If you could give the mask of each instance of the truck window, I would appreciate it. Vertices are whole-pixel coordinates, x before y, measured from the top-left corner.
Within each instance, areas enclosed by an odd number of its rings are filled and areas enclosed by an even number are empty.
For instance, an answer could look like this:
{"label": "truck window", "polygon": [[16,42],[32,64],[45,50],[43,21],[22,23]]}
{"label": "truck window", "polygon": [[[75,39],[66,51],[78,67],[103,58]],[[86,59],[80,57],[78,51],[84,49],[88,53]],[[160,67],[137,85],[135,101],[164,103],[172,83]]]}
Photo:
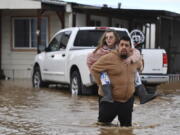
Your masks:
{"label": "truck window", "polygon": [[100,31],[96,30],[82,30],[78,32],[76,38],[74,42],[74,46],[82,46],[89,47],[93,47],[97,46],[98,42],[99,39],[104,32],[105,31],[99,30]]}
{"label": "truck window", "polygon": [[62,33],[61,33],[57,35],[53,38],[48,47],[48,52],[58,51],[60,48],[60,40],[62,36]]}
{"label": "truck window", "polygon": [[67,31],[63,33],[60,41],[60,49],[66,49],[67,43],[68,45],[69,38],[71,34],[71,31]]}
{"label": "truck window", "polygon": [[68,32],[63,32],[55,36],[50,43],[48,47],[48,52],[58,51],[62,49],[65,49],[67,45],[71,32],[72,31],[66,31]]}
{"label": "truck window", "polygon": [[[77,34],[76,38],[74,42],[74,46],[78,46],[83,47],[81,46],[86,47],[96,47],[98,44],[98,42],[100,38],[105,31],[106,30],[80,30]],[[128,34],[127,33],[126,31],[117,31],[117,32],[120,36],[124,36]]]}

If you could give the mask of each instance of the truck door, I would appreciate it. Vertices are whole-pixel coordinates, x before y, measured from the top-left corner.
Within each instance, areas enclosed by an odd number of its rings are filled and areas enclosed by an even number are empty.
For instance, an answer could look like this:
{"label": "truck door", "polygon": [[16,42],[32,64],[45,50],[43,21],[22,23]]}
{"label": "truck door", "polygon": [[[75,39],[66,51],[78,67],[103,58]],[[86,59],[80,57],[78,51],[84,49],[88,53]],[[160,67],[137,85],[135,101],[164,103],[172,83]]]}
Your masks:
{"label": "truck door", "polygon": [[53,81],[62,82],[64,81],[65,73],[65,64],[67,56],[66,55],[66,47],[71,33],[70,31],[66,31],[61,33],[56,36],[55,37],[50,43],[48,47],[48,52],[47,50],[44,64],[44,76],[46,80]]}

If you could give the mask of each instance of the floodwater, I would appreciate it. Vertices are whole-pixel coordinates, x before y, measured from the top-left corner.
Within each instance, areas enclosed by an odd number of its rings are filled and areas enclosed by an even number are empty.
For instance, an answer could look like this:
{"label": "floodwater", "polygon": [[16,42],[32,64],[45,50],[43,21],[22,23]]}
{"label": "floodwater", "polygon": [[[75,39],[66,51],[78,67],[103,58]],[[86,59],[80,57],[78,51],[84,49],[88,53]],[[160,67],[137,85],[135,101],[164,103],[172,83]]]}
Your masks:
{"label": "floodwater", "polygon": [[[32,89],[30,80],[8,80],[6,81],[0,81],[0,135],[180,135],[180,83],[170,84],[166,84],[158,87],[158,91],[160,96],[155,99],[154,100],[143,105],[140,105],[138,99],[135,100],[133,116],[133,126],[130,128],[124,128],[116,126],[112,127],[104,126],[100,126],[96,125],[97,116],[98,108],[97,100],[97,96],[71,96],[65,87],[60,88]],[[116,118],[112,123],[118,125],[118,121]]]}

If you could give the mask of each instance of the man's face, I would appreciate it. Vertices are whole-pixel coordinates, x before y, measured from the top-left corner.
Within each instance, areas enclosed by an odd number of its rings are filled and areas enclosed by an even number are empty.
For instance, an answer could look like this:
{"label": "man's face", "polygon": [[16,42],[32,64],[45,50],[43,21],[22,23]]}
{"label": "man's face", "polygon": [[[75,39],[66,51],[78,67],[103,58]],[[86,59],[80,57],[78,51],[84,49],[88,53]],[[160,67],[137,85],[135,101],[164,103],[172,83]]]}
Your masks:
{"label": "man's face", "polygon": [[119,44],[119,49],[118,47],[119,55],[122,59],[125,59],[129,56],[131,48],[130,42],[125,40],[121,40]]}

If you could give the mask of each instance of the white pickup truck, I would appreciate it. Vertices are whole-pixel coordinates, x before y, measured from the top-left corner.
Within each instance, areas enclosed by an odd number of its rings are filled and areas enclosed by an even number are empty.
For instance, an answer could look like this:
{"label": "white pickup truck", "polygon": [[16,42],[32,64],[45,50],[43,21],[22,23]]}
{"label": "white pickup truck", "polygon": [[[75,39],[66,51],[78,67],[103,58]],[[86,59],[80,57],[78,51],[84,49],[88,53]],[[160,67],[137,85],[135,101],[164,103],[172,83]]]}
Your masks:
{"label": "white pickup truck", "polygon": [[[71,93],[82,94],[92,94],[93,90],[92,87],[95,84],[90,73],[88,68],[86,64],[87,55],[95,49],[99,39],[106,29],[114,29],[118,32],[120,36],[126,35],[130,36],[128,30],[123,28],[107,27],[76,27],[72,28],[69,28],[61,30],[54,35],[48,46],[45,50],[40,53],[36,55],[33,67],[32,78],[33,87],[39,88],[40,87],[46,86],[52,83],[69,84]],[[168,81],[167,68],[167,58],[165,50],[161,49],[142,49],[142,52],[144,60],[144,69],[142,73],[141,72],[141,77],[144,83],[151,84],[159,84]]]}

